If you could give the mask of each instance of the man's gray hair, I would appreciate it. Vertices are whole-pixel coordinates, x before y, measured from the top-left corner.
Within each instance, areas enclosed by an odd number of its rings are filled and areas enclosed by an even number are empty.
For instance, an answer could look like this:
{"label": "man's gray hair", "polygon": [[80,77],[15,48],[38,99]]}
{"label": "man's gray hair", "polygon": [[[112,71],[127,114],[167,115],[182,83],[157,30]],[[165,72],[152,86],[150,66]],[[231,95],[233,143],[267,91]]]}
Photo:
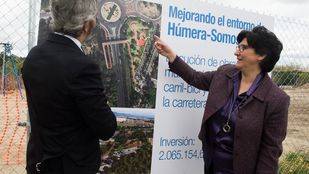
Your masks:
{"label": "man's gray hair", "polygon": [[81,34],[82,28],[85,22],[91,20],[95,20],[98,9],[98,5],[96,0],[51,0],[51,4],[52,22],[52,27],[53,31],[58,32],[76,37],[77,37]]}

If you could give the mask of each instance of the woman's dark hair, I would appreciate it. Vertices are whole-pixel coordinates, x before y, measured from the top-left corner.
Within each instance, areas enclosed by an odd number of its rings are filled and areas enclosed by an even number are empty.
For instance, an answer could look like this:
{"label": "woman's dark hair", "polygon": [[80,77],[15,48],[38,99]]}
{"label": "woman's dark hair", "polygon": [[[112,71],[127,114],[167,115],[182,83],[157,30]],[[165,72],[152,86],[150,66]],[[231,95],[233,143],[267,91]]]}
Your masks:
{"label": "woman's dark hair", "polygon": [[260,62],[260,66],[263,72],[269,72],[272,70],[279,59],[280,58],[280,54],[283,48],[283,45],[273,32],[269,31],[268,29],[263,26],[256,26],[250,31],[244,30],[239,33],[237,37],[237,42],[239,43],[245,38],[247,38],[248,45],[254,49],[256,54],[257,54],[261,56],[265,56],[265,58]]}

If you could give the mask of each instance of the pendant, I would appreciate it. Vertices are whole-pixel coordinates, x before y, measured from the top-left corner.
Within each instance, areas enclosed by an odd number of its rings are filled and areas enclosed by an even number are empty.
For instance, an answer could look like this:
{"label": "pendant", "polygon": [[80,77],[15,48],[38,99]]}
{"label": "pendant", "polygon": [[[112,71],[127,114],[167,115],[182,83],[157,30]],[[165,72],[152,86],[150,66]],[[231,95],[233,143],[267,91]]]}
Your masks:
{"label": "pendant", "polygon": [[231,131],[231,127],[229,126],[228,121],[225,125],[224,124],[222,128],[225,133],[227,133]]}

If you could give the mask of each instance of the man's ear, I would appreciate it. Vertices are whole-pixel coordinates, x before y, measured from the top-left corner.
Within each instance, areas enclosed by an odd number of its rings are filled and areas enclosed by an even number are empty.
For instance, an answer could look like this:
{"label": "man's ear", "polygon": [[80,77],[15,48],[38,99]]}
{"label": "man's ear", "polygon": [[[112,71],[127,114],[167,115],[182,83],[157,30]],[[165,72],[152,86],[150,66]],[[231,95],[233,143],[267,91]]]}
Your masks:
{"label": "man's ear", "polygon": [[88,35],[90,31],[90,26],[89,21],[86,21],[84,24],[83,29],[83,33],[87,34]]}
{"label": "man's ear", "polygon": [[94,20],[88,20],[90,21],[86,21],[84,24],[83,28],[83,32],[87,34],[88,35],[89,35],[94,27],[95,27],[96,23]]}

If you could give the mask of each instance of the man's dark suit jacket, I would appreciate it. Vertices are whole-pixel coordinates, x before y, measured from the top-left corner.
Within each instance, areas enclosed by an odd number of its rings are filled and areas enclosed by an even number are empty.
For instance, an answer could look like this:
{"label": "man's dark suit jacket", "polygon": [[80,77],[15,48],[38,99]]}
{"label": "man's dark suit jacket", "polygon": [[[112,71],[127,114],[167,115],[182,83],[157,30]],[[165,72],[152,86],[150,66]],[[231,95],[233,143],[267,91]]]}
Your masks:
{"label": "man's dark suit jacket", "polygon": [[63,167],[64,173],[94,173],[98,170],[100,162],[100,152],[99,139],[106,140],[110,138],[114,133],[117,125],[115,117],[107,103],[106,97],[103,92],[103,84],[99,67],[93,60],[86,56],[74,42],[68,38],[61,35],[54,34],[50,34],[47,40],[40,45],[33,48],[29,53],[23,65],[22,72],[27,98],[31,127],[31,131],[27,149],[27,169],[30,170],[36,163],[54,158],[66,161],[62,163]]}
{"label": "man's dark suit jacket", "polygon": [[[286,136],[288,109],[290,100],[288,95],[281,90],[277,85],[273,83],[269,76],[266,74],[257,89],[239,109],[236,120],[236,124],[234,136],[233,169],[235,174],[274,174],[278,173],[278,159],[282,152],[282,143]],[[177,57],[174,62],[169,64],[170,70],[180,76],[189,84],[203,90],[209,91],[209,93],[202,121],[199,137],[206,146],[210,146],[206,138],[206,123],[209,118],[215,114],[218,110],[224,106],[233,90],[233,83],[232,76],[239,71],[234,65],[226,65],[219,67],[217,71],[204,72],[198,72],[194,70],[178,57]]]}

